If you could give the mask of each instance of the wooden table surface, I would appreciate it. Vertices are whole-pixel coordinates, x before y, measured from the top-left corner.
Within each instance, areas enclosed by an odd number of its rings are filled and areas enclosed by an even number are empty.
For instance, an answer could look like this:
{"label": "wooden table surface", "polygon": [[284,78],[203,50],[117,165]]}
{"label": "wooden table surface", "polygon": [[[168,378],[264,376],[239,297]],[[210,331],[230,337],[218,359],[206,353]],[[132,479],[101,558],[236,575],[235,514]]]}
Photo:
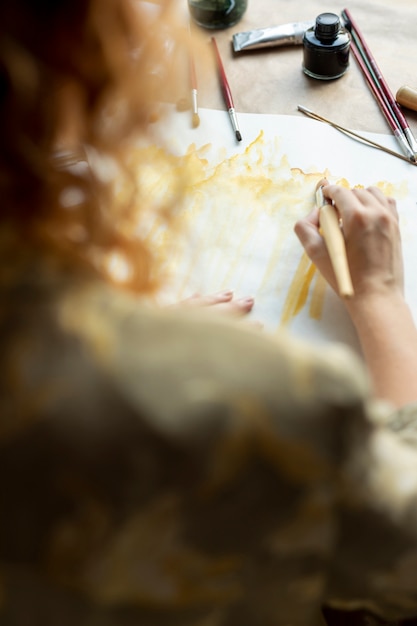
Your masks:
{"label": "wooden table surface", "polygon": [[[212,31],[201,29],[203,36],[209,41],[211,34],[215,35],[234,97],[237,112],[300,115],[297,109],[298,103],[348,128],[378,133],[391,134],[390,128],[370,91],[352,54],[350,56],[350,67],[344,76],[336,80],[322,81],[307,77],[302,70],[303,49],[301,45],[272,48],[247,52],[233,53],[232,37],[234,33],[292,22],[314,20],[321,12],[333,12],[340,15],[341,9],[348,8],[363,34],[368,45],[394,95],[399,87],[405,84],[417,89],[417,78],[414,48],[416,37],[417,15],[417,1],[406,0],[351,0],[347,6],[315,0],[248,0],[248,9],[239,23],[225,30]],[[199,106],[224,110],[224,105],[216,74],[213,70],[203,85],[199,84]],[[417,135],[417,113],[403,109],[413,133]]]}

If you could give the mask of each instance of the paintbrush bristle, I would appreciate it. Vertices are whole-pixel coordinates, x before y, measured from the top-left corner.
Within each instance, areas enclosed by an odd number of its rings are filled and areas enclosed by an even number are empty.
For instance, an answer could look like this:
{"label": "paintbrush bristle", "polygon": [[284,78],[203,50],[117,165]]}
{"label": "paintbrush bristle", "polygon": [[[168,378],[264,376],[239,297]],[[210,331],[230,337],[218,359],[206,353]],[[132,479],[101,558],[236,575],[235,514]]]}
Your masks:
{"label": "paintbrush bristle", "polygon": [[194,113],[192,117],[192,126],[193,128],[197,128],[200,124],[200,118],[198,114],[196,113]]}
{"label": "paintbrush bristle", "polygon": [[317,190],[321,187],[325,186],[329,184],[327,178],[323,177],[318,182],[316,186],[316,190]]}
{"label": "paintbrush bristle", "polygon": [[237,141],[241,141],[242,139],[242,138],[241,134],[239,130],[236,130],[235,133]]}

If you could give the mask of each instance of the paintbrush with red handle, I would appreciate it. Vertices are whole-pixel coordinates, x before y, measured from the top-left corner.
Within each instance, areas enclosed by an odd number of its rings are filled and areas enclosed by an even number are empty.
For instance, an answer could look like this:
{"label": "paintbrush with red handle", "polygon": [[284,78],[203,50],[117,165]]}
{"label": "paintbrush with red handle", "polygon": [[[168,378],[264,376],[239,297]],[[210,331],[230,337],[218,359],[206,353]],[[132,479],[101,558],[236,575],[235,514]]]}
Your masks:
{"label": "paintbrush with red handle", "polygon": [[239,128],[235,110],[231,91],[226,75],[220,55],[215,38],[211,37],[218,69],[220,81],[225,102],[236,138],[239,142],[242,138]]}

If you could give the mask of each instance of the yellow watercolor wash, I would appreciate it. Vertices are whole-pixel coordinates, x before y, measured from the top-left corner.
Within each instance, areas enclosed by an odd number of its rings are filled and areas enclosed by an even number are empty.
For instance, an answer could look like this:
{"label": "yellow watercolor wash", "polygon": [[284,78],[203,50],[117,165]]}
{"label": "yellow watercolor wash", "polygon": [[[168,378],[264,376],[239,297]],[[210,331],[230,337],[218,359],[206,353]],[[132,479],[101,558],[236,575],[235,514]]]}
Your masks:
{"label": "yellow watercolor wash", "polygon": [[290,286],[284,306],[281,318],[281,324],[287,325],[291,318],[299,312],[301,307],[304,305],[307,298],[308,291],[314,272],[311,271],[312,264],[305,253],[303,253],[300,261]]}
{"label": "yellow watercolor wash", "polygon": [[316,272],[316,278],[313,289],[310,305],[309,314],[311,318],[317,320],[321,319],[324,303],[325,291],[328,285],[322,275]]}
{"label": "yellow watercolor wash", "polygon": [[[322,176],[347,188],[354,186],[345,178],[335,179],[329,170],[318,172],[306,172],[299,168],[290,167],[287,156],[283,154],[278,137],[267,142],[262,131],[257,138],[241,152],[229,157],[220,149],[217,160],[210,156],[213,146],[209,144],[199,147],[192,143],[180,157],[155,146],[139,146],[132,151],[130,165],[137,169],[137,182],[141,196],[141,212],[136,221],[137,232],[145,232],[167,277],[175,283],[176,294],[180,299],[186,295],[197,275],[206,277],[203,288],[217,290],[228,288],[240,289],[255,266],[259,270],[256,279],[255,297],[259,294],[274,294],[282,304],[276,320],[276,325],[287,325],[308,306],[308,316],[319,321],[322,315],[327,284],[304,253],[293,232],[294,223],[313,209],[316,185]],[[407,195],[406,184],[394,185],[383,180],[375,183],[386,195],[398,197]],[[167,229],[163,220],[168,213],[173,216],[172,225]]]}
{"label": "yellow watercolor wash", "polygon": [[309,314],[312,319],[319,320],[322,316],[325,294],[327,284],[323,277],[318,272],[315,266],[304,253],[294,276],[287,294],[280,322],[281,326],[288,325],[292,318],[299,314],[301,310],[305,307],[312,283],[313,287],[309,309]]}

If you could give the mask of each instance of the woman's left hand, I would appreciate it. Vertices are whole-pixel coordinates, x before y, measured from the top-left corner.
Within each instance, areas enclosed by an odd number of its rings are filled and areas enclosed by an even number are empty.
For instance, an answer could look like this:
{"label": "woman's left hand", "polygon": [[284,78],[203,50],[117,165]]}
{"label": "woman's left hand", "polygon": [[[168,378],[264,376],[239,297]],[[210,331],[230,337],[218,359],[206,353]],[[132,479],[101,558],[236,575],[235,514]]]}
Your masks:
{"label": "woman's left hand", "polygon": [[254,305],[254,297],[245,297],[235,298],[233,291],[228,290],[213,294],[203,295],[196,293],[184,300],[179,302],[175,307],[192,308],[207,307],[211,307],[216,311],[237,316],[244,316],[250,313]]}

